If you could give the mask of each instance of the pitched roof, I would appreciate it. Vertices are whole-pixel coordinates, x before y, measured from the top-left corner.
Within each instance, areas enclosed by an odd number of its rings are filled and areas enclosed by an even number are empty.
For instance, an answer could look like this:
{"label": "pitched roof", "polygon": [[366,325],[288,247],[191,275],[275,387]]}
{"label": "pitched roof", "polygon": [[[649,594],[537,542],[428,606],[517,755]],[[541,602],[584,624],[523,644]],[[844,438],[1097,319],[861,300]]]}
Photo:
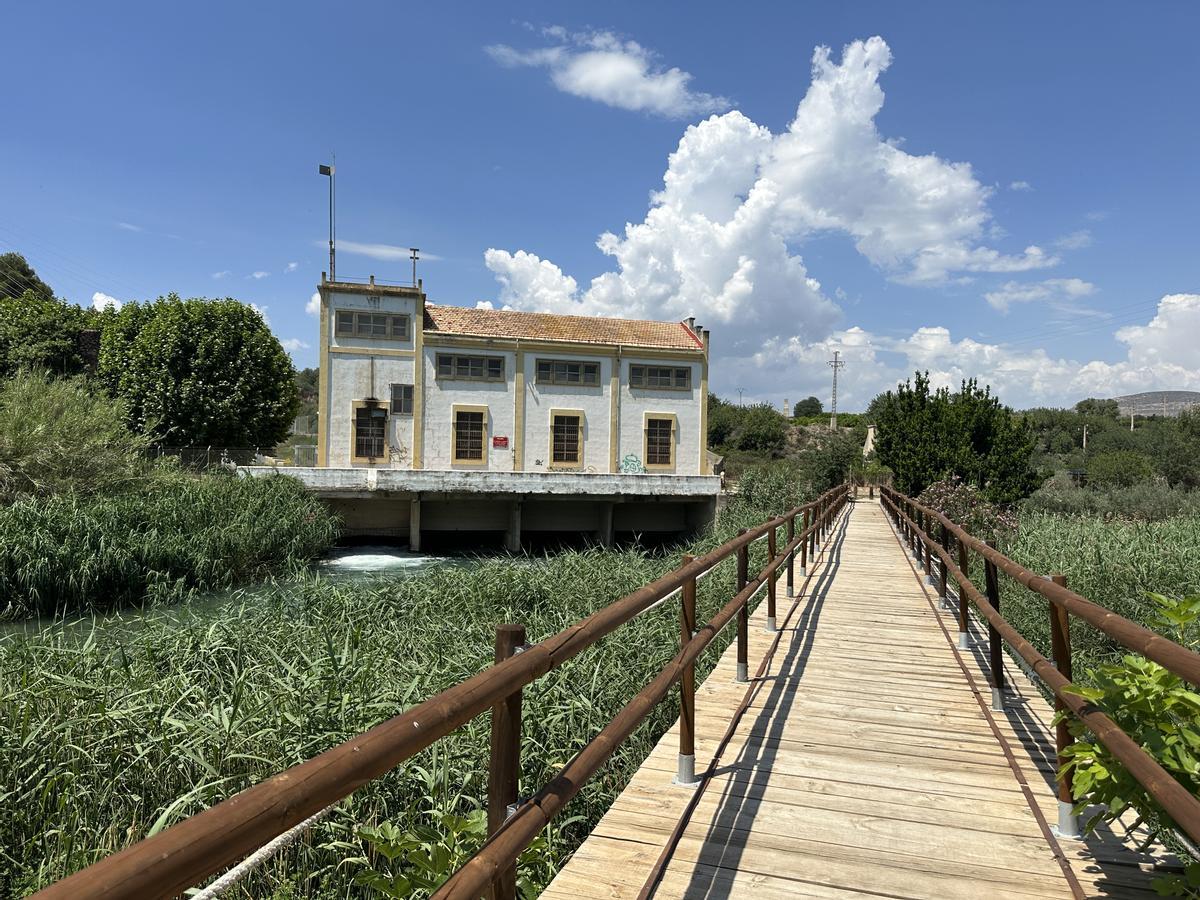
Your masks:
{"label": "pitched roof", "polygon": [[661,349],[702,351],[702,341],[683,323],[551,314],[506,310],[495,310],[425,304],[424,328],[429,332],[469,336],[527,339],[588,344],[621,345]]}

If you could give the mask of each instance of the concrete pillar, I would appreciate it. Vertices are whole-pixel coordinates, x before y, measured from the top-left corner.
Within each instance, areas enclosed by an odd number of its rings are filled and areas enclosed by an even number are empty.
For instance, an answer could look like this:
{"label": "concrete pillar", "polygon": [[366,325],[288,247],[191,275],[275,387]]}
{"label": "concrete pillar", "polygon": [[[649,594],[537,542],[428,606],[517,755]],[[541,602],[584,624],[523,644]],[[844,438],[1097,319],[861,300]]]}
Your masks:
{"label": "concrete pillar", "polygon": [[421,502],[419,498],[414,498],[410,502],[409,541],[409,547],[412,552],[420,552],[421,548]]}
{"label": "concrete pillar", "polygon": [[611,548],[614,543],[614,510],[615,504],[611,502],[601,502],[599,512],[599,519],[598,538],[601,545],[606,548]]}
{"label": "concrete pillar", "polygon": [[509,523],[505,536],[505,549],[515,553],[520,552],[521,546],[521,501],[515,501],[510,504]]}

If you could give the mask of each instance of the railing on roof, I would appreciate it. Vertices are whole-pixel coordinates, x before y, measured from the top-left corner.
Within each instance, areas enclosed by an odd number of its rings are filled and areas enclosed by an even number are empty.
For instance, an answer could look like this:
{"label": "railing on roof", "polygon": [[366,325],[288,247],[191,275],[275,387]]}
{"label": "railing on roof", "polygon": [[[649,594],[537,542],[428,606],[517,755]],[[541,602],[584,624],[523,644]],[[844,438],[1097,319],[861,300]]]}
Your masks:
{"label": "railing on roof", "polygon": [[[35,895],[40,900],[171,898],[234,863],[407,760],[483,712],[492,710],[492,743],[488,811],[489,839],[481,849],[435,893],[435,898],[476,898],[489,889],[497,900],[515,898],[515,860],[678,681],[681,686],[680,779],[694,771],[695,660],[736,616],[738,678],[747,681],[749,602],[766,585],[769,625],[774,627],[778,570],[785,568],[788,597],[794,591],[794,559],[798,550],[802,572],[848,502],[848,486],[840,485],[812,501],[750,529],[697,559],[685,558],[684,565],[541,642],[525,647],[522,626],[500,626],[497,631],[496,664],[384,723],[60,881]],[[516,774],[519,770],[520,701],[522,689],[636,617],[676,595],[681,597],[681,634],[678,654],[546,785],[527,801],[517,803]],[[727,558],[737,558],[737,592],[706,624],[695,629],[696,583]],[[751,580],[748,570],[749,546],[764,537],[768,542],[768,564]],[[785,528],[786,543],[778,549],[778,529]]]}
{"label": "railing on roof", "polygon": [[[990,665],[994,706],[1002,706],[1004,690],[1003,645],[1008,644],[1054,694],[1056,710],[1066,710],[1080,720],[1146,790],[1185,834],[1200,843],[1200,802],[1104,712],[1077,693],[1073,693],[1069,617],[1073,615],[1107,635],[1123,647],[1150,659],[1194,685],[1200,685],[1200,655],[1069,590],[1061,574],[1047,578],[1026,569],[942,514],[884,485],[880,495],[897,528],[931,579],[936,556],[940,597],[946,599],[948,577],[959,585],[959,647],[965,647],[969,626],[969,604],[973,604],[988,624]],[[1054,661],[1046,658],[1000,614],[999,572],[1048,600]],[[1074,797],[1069,773],[1062,768],[1069,758],[1063,753],[1071,741],[1065,722],[1060,722],[1056,737],[1059,760],[1057,781],[1061,830],[1072,833],[1078,830],[1073,815]],[[983,557],[985,576],[985,593],[969,580],[969,553]]]}

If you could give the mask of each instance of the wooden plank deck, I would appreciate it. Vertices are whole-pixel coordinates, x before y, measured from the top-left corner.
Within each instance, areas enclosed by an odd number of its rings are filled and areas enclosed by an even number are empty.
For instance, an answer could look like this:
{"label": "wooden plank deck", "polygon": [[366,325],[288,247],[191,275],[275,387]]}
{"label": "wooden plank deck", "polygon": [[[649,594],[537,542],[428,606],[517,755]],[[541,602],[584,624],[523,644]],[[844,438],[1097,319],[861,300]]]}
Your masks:
{"label": "wooden plank deck", "polygon": [[674,786],[679,723],[664,737],[590,836],[543,894],[547,898],[636,898],[645,888],[665,847],[671,846],[650,897],[893,897],[1046,898],[1090,896],[1150,897],[1151,859],[1128,850],[1122,836],[1108,831],[1084,841],[1057,841],[1047,826],[1057,821],[1050,708],[1020,673],[1010,670],[1011,702],[1004,713],[991,713],[984,642],[960,654],[952,645],[957,626],[922,586],[877,502],[863,499],[843,518],[789,615],[780,580],[780,638],[772,655],[775,635],[764,632],[765,603],[751,616],[750,671],[763,670],[749,685],[734,683],[735,649],[732,645],[697,693],[696,769],[705,774],[703,789]]}

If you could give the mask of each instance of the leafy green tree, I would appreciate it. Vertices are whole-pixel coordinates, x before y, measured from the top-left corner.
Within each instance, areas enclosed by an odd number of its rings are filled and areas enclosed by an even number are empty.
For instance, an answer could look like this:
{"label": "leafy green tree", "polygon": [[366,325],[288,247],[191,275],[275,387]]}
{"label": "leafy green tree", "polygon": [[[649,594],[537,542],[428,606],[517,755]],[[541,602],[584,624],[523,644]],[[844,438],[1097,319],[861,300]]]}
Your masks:
{"label": "leafy green tree", "polygon": [[17,297],[30,293],[41,299],[52,299],[54,295],[50,286],[43,282],[21,254],[14,252],[0,254],[0,296]]}
{"label": "leafy green tree", "polygon": [[756,404],[745,408],[735,439],[737,449],[773,453],[781,452],[786,444],[787,430],[787,420],[770,404]]}
{"label": "leafy green tree", "polygon": [[75,305],[28,289],[18,297],[0,297],[0,377],[10,377],[23,368],[45,369],[55,374],[72,375],[84,372],[87,366],[80,350],[80,333],[90,325],[95,315]]}
{"label": "leafy green tree", "polygon": [[131,428],[172,446],[254,447],[272,445],[284,439],[298,406],[298,394],[292,362],[258,312],[236,300],[181,299],[173,294],[148,304],[127,304],[107,321],[102,335],[100,375],[108,391],[126,403]]}
{"label": "leafy green tree", "polygon": [[739,408],[717,396],[711,392],[707,399],[708,445],[714,447],[721,447],[728,444],[737,428],[740,420],[739,413]]}
{"label": "leafy green tree", "polygon": [[980,389],[974,379],[965,381],[954,395],[946,388],[931,391],[928,374],[917,373],[915,377],[871,402],[877,430],[875,450],[879,461],[894,471],[896,488],[914,497],[932,483],[955,475],[980,489],[986,499],[996,502],[1011,502],[1030,494],[1042,480],[1031,464],[1035,438],[1027,423],[1018,419],[985,388]]}
{"label": "leafy green tree", "polygon": [[1079,402],[1075,406],[1075,411],[1081,415],[1114,418],[1120,417],[1119,406],[1115,399],[1105,399],[1089,398]]}
{"label": "leafy green tree", "polygon": [[1098,486],[1115,487],[1128,487],[1152,477],[1153,470],[1149,460],[1139,453],[1127,450],[1116,450],[1095,455],[1088,463],[1087,469],[1089,482]]}
{"label": "leafy green tree", "polygon": [[796,403],[793,412],[793,417],[812,416],[819,415],[823,412],[823,408],[821,400],[813,395]]}

